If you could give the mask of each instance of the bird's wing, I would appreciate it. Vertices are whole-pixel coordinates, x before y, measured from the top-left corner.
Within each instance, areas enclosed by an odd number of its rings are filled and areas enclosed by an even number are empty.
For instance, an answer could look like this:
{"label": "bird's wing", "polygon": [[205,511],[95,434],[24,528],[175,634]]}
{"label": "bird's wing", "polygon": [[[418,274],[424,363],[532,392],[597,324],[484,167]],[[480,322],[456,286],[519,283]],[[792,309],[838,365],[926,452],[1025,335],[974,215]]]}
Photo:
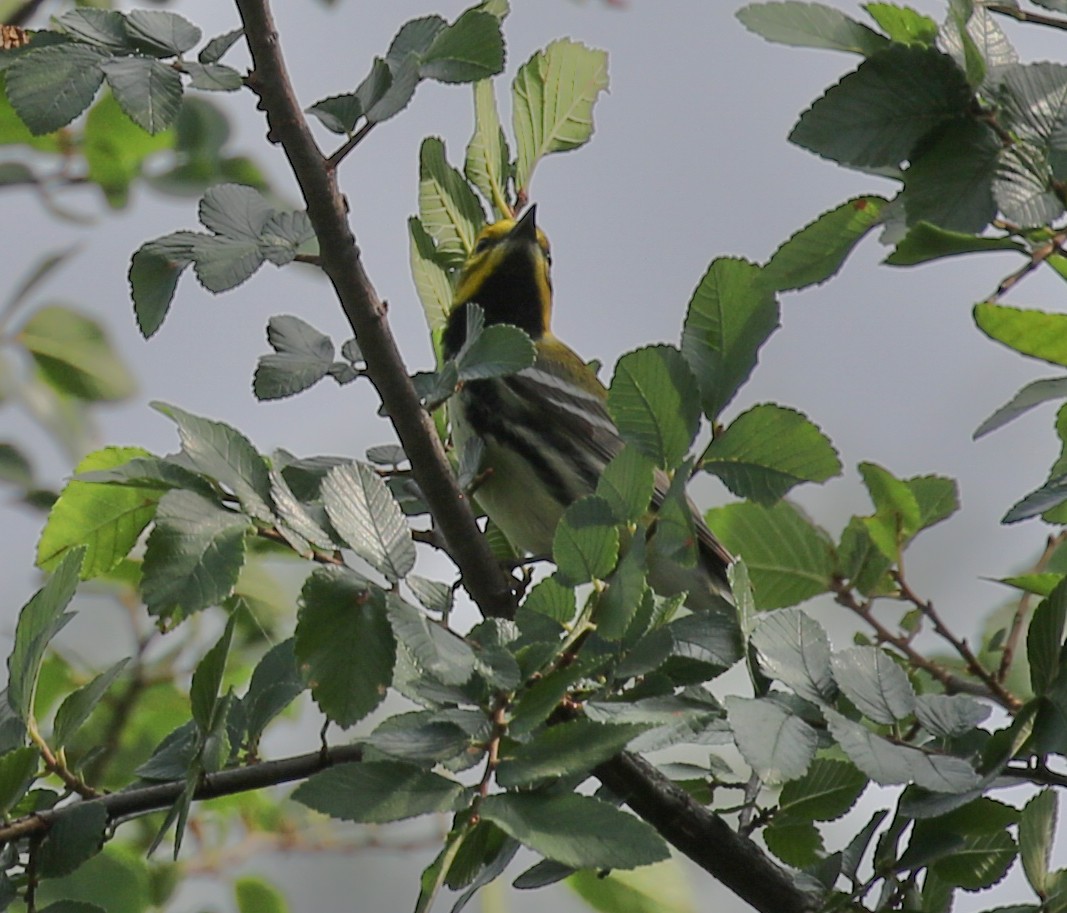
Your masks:
{"label": "bird's wing", "polygon": [[[533,367],[505,379],[515,395],[542,403],[547,411],[542,415],[546,431],[557,437],[586,443],[575,450],[579,471],[583,471],[591,482],[590,491],[594,488],[604,465],[620,452],[624,443],[606,407],[606,389],[593,372],[574,351],[551,336],[539,341],[540,354]],[[734,559],[712,532],[691,500],[689,505],[701,563],[718,583],[726,585],[726,568]],[[661,470],[656,468],[651,508],[656,512],[662,504],[670,487],[670,478]],[[579,452],[585,452],[598,466],[581,463]]]}

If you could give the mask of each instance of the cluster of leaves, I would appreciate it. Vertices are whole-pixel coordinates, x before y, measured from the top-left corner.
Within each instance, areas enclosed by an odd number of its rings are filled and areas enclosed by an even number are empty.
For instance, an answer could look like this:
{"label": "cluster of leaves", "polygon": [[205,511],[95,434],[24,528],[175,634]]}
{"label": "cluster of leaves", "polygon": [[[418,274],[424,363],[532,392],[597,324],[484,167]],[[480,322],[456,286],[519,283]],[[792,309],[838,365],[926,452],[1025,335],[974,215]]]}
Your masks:
{"label": "cluster of leaves", "polygon": [[82,9],[68,12],[56,19],[54,29],[37,31],[28,43],[5,54],[5,91],[14,111],[35,136],[50,133],[68,125],[89,106],[105,80],[120,108],[137,124],[152,135],[171,126],[180,109],[184,89],[182,75],[187,76],[193,88],[210,91],[233,91],[242,87],[241,74],[218,61],[242,37],[239,29],[208,41],[193,62],[183,57],[201,41],[202,31],[182,17],[167,11],[135,10],[128,14],[112,10]]}
{"label": "cluster of leaves", "polygon": [[[1025,276],[1042,265],[1067,278],[1061,222],[1067,207],[1064,182],[1067,142],[1067,66],[1049,62],[1024,64],[986,3],[952,0],[943,25],[905,6],[882,2],[863,4],[876,29],[824,4],[790,0],[747,5],[737,14],[744,25],[770,41],[860,54],[863,62],[805,110],[790,134],[790,141],[843,166],[874,173],[900,183],[893,200],[873,195],[851,200],[817,218],[780,249],[768,264],[768,278],[777,289],[794,289],[825,281],[837,272],[855,244],[876,225],[886,226],[883,240],[895,247],[884,262],[903,267],[963,254],[1010,252],[1022,257],[1025,264],[973,311],[976,324],[986,335],[1016,351],[1060,367],[1067,367],[1067,357],[1056,342],[1064,334],[1064,315],[1000,304],[996,300]],[[1005,514],[1005,523],[1040,515],[1050,522],[1062,522],[1067,494],[1067,469],[1060,458],[1052,467],[1046,483],[1023,498]],[[1029,383],[977,429],[978,438],[1037,405],[1067,397],[1067,380],[1058,376]],[[1067,419],[1062,408],[1055,423],[1057,435],[1067,448]],[[1026,14],[1014,4],[994,11],[1026,19]],[[1062,12],[1059,3],[1038,4]]]}

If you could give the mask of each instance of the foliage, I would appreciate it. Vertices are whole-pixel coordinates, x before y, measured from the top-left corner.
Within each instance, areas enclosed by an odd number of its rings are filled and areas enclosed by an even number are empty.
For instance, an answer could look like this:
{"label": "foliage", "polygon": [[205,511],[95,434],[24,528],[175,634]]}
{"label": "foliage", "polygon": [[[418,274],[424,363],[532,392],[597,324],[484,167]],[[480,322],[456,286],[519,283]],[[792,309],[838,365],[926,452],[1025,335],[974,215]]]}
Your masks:
{"label": "foliage", "polygon": [[[74,157],[111,206],[125,206],[150,157],[166,149],[176,160],[150,183],[167,192],[199,192],[201,232],[177,231],[144,243],[131,257],[129,280],[138,326],[147,339],[165,320],[185,268],[212,294],[250,280],[262,264],[308,263],[329,273],[357,337],[339,346],[296,314],[271,317],[252,388],[262,401],[297,395],[325,378],[411,393],[410,416],[389,409],[399,437],[356,460],[262,452],[241,430],[169,404],[152,404],[177,426],[179,451],[163,457],[135,447],[88,449],[78,426],[95,404],[130,397],[133,383],[94,319],[69,307],[37,306],[14,331],[8,325],[62,255],[41,262],[0,311],[2,341],[24,352],[41,422],[63,433],[77,471],[58,495],[38,490],[31,461],[14,442],[0,444],[0,477],[30,503],[50,505],[37,557],[48,578],[19,614],[0,717],[0,798],[4,811],[0,908],[139,911],[166,904],[179,872],[152,852],[168,840],[177,860],[195,819],[279,835],[300,829],[312,812],[364,825],[446,814],[452,825],[418,883],[417,911],[452,889],[459,910],[525,847],[542,857],[514,882],[525,889],[572,876],[577,891],[602,908],[658,909],[638,877],[592,883],[590,871],[638,869],[662,861],[694,831],[727,859],[764,865],[797,908],[950,910],[955,893],[994,887],[1017,863],[1036,899],[1013,909],[1060,910],[1067,881],[1051,863],[1061,777],[1048,762],[1067,753],[1064,646],[1067,624],[1064,535],[1055,535],[1032,573],[1004,579],[1024,595],[974,649],[906,579],[903,558],[919,536],[959,508],[956,482],[936,474],[902,478],[872,460],[858,464],[872,507],[832,533],[786,498],[795,487],[839,476],[843,462],[827,434],[803,412],[768,402],[737,412],[734,401],[780,321],[779,294],[830,280],[868,233],[883,225],[895,267],[988,251],[1022,255],[1024,265],[973,311],[979,330],[1018,352],[1064,367],[1062,315],[1008,306],[998,300],[1037,268],[1064,274],[1067,67],[1020,63],[995,14],[1049,24],[1013,6],[952,0],[944,25],[890,2],[864,5],[873,27],[823,4],[791,1],[750,4],[738,17],[769,41],[857,53],[861,62],[802,114],[789,139],[830,161],[896,182],[895,196],[861,195],[829,210],[783,243],[765,265],[718,257],[695,286],[676,344],[647,345],[618,359],[606,404],[627,445],[590,495],[567,508],[554,537],[551,575],[508,578],[518,597],[507,611],[479,602],[476,587],[497,571],[441,532],[445,513],[469,511],[481,454],[451,454],[462,488],[441,493],[427,467],[442,466],[448,398],[462,383],[528,369],[534,348],[521,329],[491,325],[471,306],[465,346],[445,361],[438,340],[456,274],[486,219],[519,213],[541,160],[589,142],[596,102],[608,84],[607,53],[563,38],[521,63],[510,83],[510,132],[497,115],[507,2],[484,0],[450,22],[433,15],[407,22],[355,89],[319,100],[305,112],[340,144],[328,157],[289,156],[305,191],[304,209],[276,205],[249,161],[225,155],[226,119],[185,89],[256,92],[291,153],[312,127],[284,102],[284,70],[261,56],[253,78],[218,62],[235,42],[246,39],[255,59],[262,34],[236,29],[202,45],[198,27],[172,12],[75,9],[0,54],[6,97],[0,109],[0,140],[27,150],[28,165],[6,169],[6,182],[56,191],[72,172],[39,170],[74,145]],[[405,109],[422,81],[472,85],[475,123],[460,170],[435,136],[419,149],[418,214],[408,219],[412,271],[437,353],[436,370],[408,377],[360,314],[387,326],[335,204],[337,172],[372,129]],[[649,581],[655,560],[693,561],[685,482],[706,471],[739,499],[707,513],[707,521],[738,559],[730,569],[736,613],[688,613],[682,595],[657,593]],[[80,670],[52,642],[82,607],[75,594],[84,580],[135,608],[138,650],[105,670]],[[272,761],[260,757],[263,734],[306,693],[329,725],[356,732],[354,742]],[[631,792],[584,789],[635,756],[681,745],[722,747],[684,764],[663,763],[641,782],[669,815],[650,813]],[[1067,471],[1061,456],[1044,484],[1021,498],[1004,519],[1063,521]],[[988,433],[1042,402],[1067,395],[1067,380],[1058,376],[1029,383],[975,433]],[[842,648],[801,604],[826,593],[870,631]],[[462,572],[455,582],[415,574],[421,545],[444,547]],[[839,825],[873,781],[890,803],[844,839]],[[237,881],[238,908],[285,910],[285,898],[265,881]],[[479,603],[480,622],[465,632],[451,618],[461,583]],[[288,596],[266,577],[268,560],[300,568],[300,594]],[[764,884],[730,881],[697,854],[697,860],[761,910]],[[704,826],[711,820],[763,842],[719,845]],[[672,483],[655,521],[647,511],[655,471]],[[1041,788],[1016,806],[990,794],[1020,782]],[[948,660],[920,649],[915,635],[925,625],[952,654]],[[295,812],[262,792],[296,778]],[[743,670],[731,695],[708,685],[732,667]],[[237,7],[254,24],[265,4],[244,0]],[[1055,430],[1067,447],[1063,409]]]}

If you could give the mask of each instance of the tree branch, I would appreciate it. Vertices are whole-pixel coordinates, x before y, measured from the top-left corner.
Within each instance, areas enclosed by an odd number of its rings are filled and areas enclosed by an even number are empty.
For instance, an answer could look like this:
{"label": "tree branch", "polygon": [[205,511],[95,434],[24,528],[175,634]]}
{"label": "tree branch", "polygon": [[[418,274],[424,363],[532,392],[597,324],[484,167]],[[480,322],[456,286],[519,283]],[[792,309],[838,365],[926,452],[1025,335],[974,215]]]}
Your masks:
{"label": "tree branch", "polygon": [[643,758],[630,753],[623,753],[596,768],[595,773],[599,779],[676,848],[761,913],[809,913],[820,908],[820,898],[803,890],[751,840],[736,833],[727,822],[670,781]]}
{"label": "tree branch", "polygon": [[1007,4],[988,4],[986,8],[990,11],[1009,17],[1021,22],[1026,22],[1043,25],[1058,29],[1067,30],[1067,20],[1021,10]]}
{"label": "tree branch", "polygon": [[[306,778],[315,773],[337,764],[362,760],[362,747],[346,745],[306,754],[242,767],[207,775],[192,797],[198,801],[264,788]],[[22,818],[0,827],[0,844],[44,834],[58,821],[89,801],[100,804],[107,812],[109,824],[170,807],[184,791],[187,782],[183,779],[118,791],[96,799],[80,801]]]}
{"label": "tree branch", "polygon": [[322,268],[330,280],[358,341],[371,379],[392,422],[438,529],[442,532],[468,591],[485,616],[511,617],[516,603],[507,578],[494,559],[449,465],[437,433],[412,384],[387,321],[385,308],[363,267],[360,252],[347,221],[347,203],[339,189],[334,172],[312,136],[288,76],[268,0],[236,0],[254,67],[246,82],[259,97],[269,125],[268,140],[282,145],[301,190],[319,243]]}

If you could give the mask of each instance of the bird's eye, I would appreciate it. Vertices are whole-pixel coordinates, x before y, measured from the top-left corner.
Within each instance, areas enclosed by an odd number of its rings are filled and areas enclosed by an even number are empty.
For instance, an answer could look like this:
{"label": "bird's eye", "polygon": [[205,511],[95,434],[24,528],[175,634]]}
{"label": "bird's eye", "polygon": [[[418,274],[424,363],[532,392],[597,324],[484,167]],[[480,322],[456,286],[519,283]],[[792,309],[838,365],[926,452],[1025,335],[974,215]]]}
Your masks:
{"label": "bird's eye", "polygon": [[482,253],[490,247],[491,243],[491,239],[488,237],[482,237],[477,242],[474,249],[474,253]]}
{"label": "bird's eye", "polygon": [[544,257],[547,264],[551,267],[552,261],[552,256],[550,251],[544,249]]}

